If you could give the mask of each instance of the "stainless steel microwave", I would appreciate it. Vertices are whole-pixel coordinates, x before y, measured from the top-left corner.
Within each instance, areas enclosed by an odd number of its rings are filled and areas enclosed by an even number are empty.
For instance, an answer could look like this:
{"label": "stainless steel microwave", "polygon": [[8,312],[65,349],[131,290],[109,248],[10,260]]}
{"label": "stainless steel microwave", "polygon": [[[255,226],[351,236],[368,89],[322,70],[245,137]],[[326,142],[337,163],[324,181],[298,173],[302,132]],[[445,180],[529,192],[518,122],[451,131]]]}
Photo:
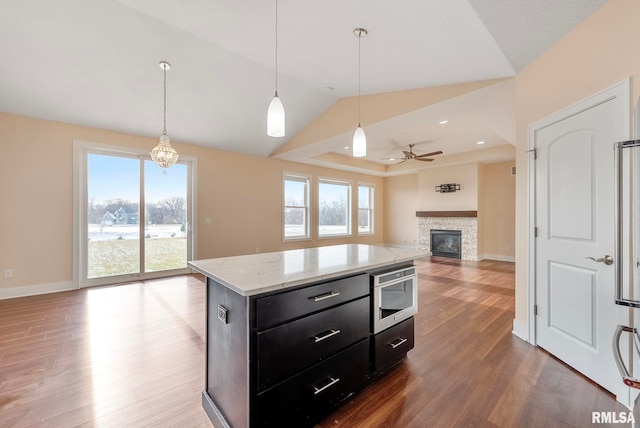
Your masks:
{"label": "stainless steel microwave", "polygon": [[376,334],[416,314],[418,309],[418,298],[417,287],[418,283],[415,265],[397,270],[373,275],[373,312],[372,310],[374,333]]}

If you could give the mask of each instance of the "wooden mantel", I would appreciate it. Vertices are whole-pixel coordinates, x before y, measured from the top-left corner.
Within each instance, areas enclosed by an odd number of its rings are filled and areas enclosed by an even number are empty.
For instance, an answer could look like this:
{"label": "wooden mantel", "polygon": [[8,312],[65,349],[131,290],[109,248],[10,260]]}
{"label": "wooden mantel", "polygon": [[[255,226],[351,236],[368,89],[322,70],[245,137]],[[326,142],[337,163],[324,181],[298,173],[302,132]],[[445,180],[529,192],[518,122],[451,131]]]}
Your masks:
{"label": "wooden mantel", "polygon": [[416,217],[477,217],[477,211],[416,211]]}

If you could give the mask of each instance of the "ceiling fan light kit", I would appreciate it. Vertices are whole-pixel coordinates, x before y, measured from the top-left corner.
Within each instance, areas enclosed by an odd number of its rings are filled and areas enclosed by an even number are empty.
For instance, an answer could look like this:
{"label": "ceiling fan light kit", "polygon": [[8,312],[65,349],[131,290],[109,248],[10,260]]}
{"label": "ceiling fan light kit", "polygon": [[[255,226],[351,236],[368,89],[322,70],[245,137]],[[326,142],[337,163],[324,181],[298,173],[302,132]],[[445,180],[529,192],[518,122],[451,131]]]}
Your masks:
{"label": "ceiling fan light kit", "polygon": [[[417,155],[413,152],[413,148],[416,144],[409,144],[409,151],[403,150],[404,158],[398,163],[402,163],[409,160],[415,160],[419,161],[430,162],[435,160],[429,157],[439,155],[443,153],[442,151],[436,151],[424,154]],[[381,158],[387,160],[394,160],[399,159],[395,157],[393,158]]]}

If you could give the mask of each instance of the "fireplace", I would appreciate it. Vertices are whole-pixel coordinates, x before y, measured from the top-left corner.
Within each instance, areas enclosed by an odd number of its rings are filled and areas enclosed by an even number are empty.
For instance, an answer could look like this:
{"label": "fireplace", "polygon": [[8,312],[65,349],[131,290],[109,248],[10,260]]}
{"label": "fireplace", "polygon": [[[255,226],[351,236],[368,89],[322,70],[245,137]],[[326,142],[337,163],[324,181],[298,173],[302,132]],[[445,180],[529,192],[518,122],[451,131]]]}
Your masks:
{"label": "fireplace", "polygon": [[435,256],[447,257],[461,259],[461,230],[443,230],[431,229],[430,233],[431,251],[432,255]]}

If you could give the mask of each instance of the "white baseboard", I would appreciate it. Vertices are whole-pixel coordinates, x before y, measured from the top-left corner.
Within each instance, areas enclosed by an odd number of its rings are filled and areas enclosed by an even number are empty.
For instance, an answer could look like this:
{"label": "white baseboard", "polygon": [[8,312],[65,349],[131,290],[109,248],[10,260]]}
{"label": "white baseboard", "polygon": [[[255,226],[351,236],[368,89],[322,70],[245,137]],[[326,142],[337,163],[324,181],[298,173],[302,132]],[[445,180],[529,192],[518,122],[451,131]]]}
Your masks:
{"label": "white baseboard", "polygon": [[513,327],[512,334],[527,342],[529,342],[528,326],[524,323],[521,322],[514,318],[513,323]]}
{"label": "white baseboard", "polygon": [[40,284],[20,287],[6,288],[0,288],[0,300],[14,298],[59,292],[73,290],[79,288],[74,285],[72,281],[62,282],[46,284]]}
{"label": "white baseboard", "polygon": [[479,254],[477,258],[477,260],[486,260],[484,259],[499,261],[511,262],[515,262],[515,256],[500,255],[494,254]]}

